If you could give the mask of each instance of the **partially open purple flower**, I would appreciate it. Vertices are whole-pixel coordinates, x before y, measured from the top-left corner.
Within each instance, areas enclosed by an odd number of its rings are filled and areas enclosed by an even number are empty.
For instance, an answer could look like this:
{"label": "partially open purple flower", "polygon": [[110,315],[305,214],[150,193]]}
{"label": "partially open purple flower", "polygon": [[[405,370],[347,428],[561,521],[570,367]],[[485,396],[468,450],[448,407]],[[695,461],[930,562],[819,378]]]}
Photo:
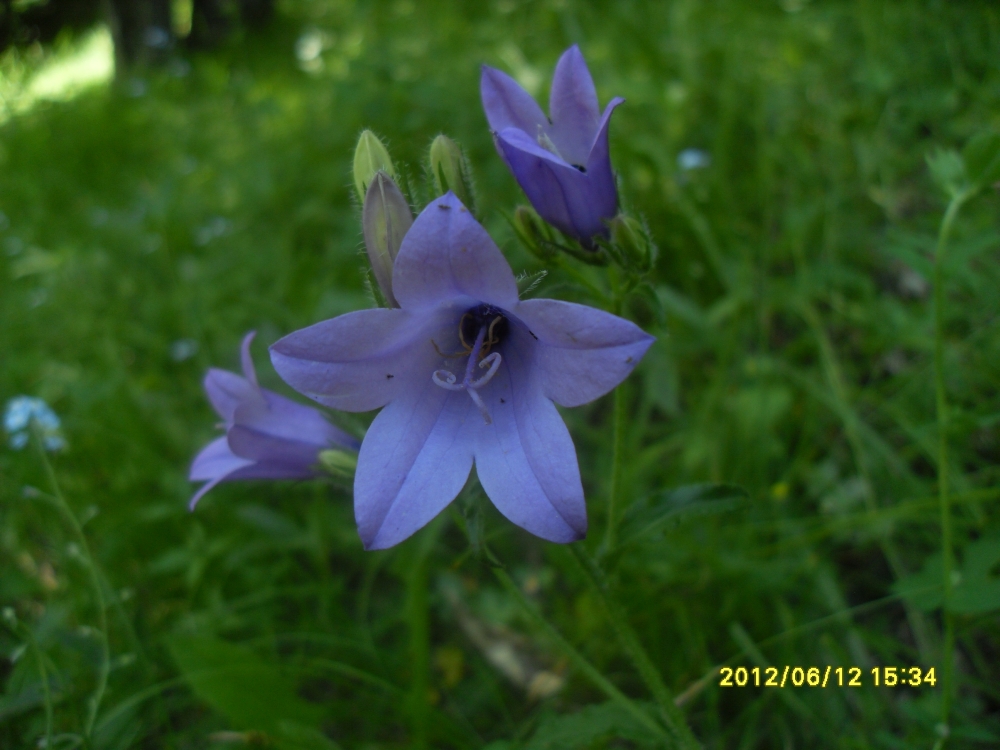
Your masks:
{"label": "partially open purple flower", "polygon": [[608,139],[608,126],[612,111],[625,100],[614,97],[601,114],[593,81],[579,48],[575,44],[561,55],[555,70],[550,96],[550,118],[546,117],[532,97],[509,75],[488,66],[482,66],[481,95],[486,115],[498,149],[535,209],[545,220],[566,234],[588,245],[595,235],[607,235],[606,221],[616,215],[618,208],[617,190],[610,162]]}
{"label": "partially open purple flower", "polygon": [[583,305],[548,299],[519,300],[515,277],[498,247],[451,192],[429,204],[407,232],[394,264],[392,287],[400,309],[361,309],[290,334],[271,346],[272,361],[279,374],[294,388],[328,406],[347,411],[365,411],[383,407],[366,434],[360,450],[354,486],[356,523],[367,549],[386,548],[401,542],[436,516],[461,490],[474,463],[483,489],[501,513],[516,524],[549,541],[568,542],[583,538],[588,524],[575,447],[553,402],[569,407],[584,404],[611,390],[631,372],[654,339],[628,320]]}
{"label": "partially open purple flower", "polygon": [[223,419],[227,434],[214,440],[199,453],[190,468],[189,479],[193,481],[208,480],[190,500],[189,506],[192,510],[203,495],[220,482],[241,479],[296,479],[316,476],[315,466],[320,451],[335,448],[357,450],[358,442],[328,422],[316,409],[296,403],[278,394],[259,386],[249,349],[256,332],[249,332],[242,341],[241,354],[244,377],[219,369],[210,369],[205,378],[204,387],[215,410]]}

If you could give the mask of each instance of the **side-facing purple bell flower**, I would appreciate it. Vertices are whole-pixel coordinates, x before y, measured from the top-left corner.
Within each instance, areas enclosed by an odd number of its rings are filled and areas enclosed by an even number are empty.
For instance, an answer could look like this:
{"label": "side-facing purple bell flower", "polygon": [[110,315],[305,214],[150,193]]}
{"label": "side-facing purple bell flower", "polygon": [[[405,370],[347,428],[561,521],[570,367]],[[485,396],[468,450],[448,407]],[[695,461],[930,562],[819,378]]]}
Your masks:
{"label": "side-facing purple bell flower", "polygon": [[555,69],[550,96],[550,118],[546,117],[532,97],[509,75],[488,66],[482,66],[481,95],[484,109],[498,149],[519,184],[540,216],[561,231],[588,246],[595,235],[608,235],[606,221],[614,217],[619,209],[615,178],[611,168],[608,140],[608,126],[612,112],[625,99],[614,97],[601,114],[593,81],[579,48],[575,45],[562,54]]}
{"label": "side-facing purple bell flower", "polygon": [[321,450],[338,448],[357,451],[358,442],[328,422],[316,409],[296,403],[278,394],[259,386],[249,349],[256,332],[250,332],[244,337],[241,347],[241,357],[244,376],[214,368],[209,370],[204,381],[205,390],[215,410],[224,420],[226,434],[209,443],[195,458],[188,478],[193,481],[207,481],[190,500],[189,506],[192,510],[203,495],[220,482],[241,479],[291,479],[315,477],[317,473],[314,468]]}
{"label": "side-facing purple bell flower", "polygon": [[457,496],[475,463],[480,484],[499,511],[517,525],[544,539],[564,543],[583,538],[587,527],[586,508],[574,444],[554,404],[580,406],[610,391],[632,371],[654,339],[628,320],[583,305],[548,299],[519,300],[516,280],[500,249],[451,192],[429,204],[407,232],[394,265],[392,287],[400,308],[355,311],[290,334],[271,346],[272,361],[279,374],[294,388],[325,405],[345,411],[365,411],[383,407],[366,434],[360,450],[354,486],[356,522],[366,549],[381,549],[400,543],[431,520]]}

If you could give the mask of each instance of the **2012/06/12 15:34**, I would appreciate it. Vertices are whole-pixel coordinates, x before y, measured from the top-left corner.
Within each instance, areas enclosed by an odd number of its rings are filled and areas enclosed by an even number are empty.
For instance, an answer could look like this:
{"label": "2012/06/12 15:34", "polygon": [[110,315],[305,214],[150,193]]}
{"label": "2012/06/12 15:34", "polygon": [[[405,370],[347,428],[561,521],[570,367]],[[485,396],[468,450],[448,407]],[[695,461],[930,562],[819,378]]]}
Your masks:
{"label": "2012/06/12 15:34", "polygon": [[[864,671],[861,667],[792,667],[787,665],[782,668],[776,667],[721,667],[719,686],[724,687],[818,687],[825,688],[829,686],[844,687],[862,687]],[[902,667],[886,667],[871,667],[872,685],[889,687],[902,686],[918,687],[924,685],[935,686],[937,681],[935,667],[924,669],[918,666]]]}

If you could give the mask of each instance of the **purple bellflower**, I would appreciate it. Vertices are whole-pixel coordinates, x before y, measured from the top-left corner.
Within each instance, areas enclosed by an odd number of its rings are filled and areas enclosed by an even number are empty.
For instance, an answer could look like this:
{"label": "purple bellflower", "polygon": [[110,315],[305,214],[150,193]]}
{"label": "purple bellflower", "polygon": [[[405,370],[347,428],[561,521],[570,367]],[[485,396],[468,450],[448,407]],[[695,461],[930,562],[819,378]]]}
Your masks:
{"label": "purple bellflower", "polygon": [[498,149],[517,181],[540,216],[567,235],[588,246],[595,235],[608,236],[606,221],[614,217],[619,209],[615,178],[611,168],[608,140],[608,127],[612,112],[625,99],[614,97],[601,114],[593,81],[579,48],[575,44],[561,55],[555,70],[550,95],[550,120],[532,98],[510,75],[488,66],[482,66],[481,85],[482,103]]}
{"label": "purple bellflower", "polygon": [[241,349],[243,376],[213,368],[208,371],[204,381],[205,390],[215,410],[224,420],[226,434],[209,443],[195,458],[188,478],[193,481],[208,480],[190,500],[189,506],[192,511],[202,496],[220,482],[241,479],[291,479],[317,477],[315,467],[320,451],[336,448],[357,450],[358,442],[328,422],[316,409],[296,403],[278,394],[259,386],[249,349],[256,332],[250,332],[243,339]]}
{"label": "purple bellflower", "polygon": [[568,302],[546,299],[519,300],[516,278],[501,251],[451,191],[426,207],[407,233],[394,263],[392,287],[400,308],[358,310],[289,334],[271,347],[272,362],[280,375],[294,388],[325,405],[345,411],[365,411],[383,407],[366,434],[359,453],[354,489],[355,516],[366,549],[386,548],[403,541],[434,518],[461,491],[475,463],[480,484],[499,511],[511,521],[543,539],[569,543],[586,535],[586,509],[574,444],[553,402],[569,407],[584,404],[610,391],[632,371],[654,339],[631,322],[599,310]]}

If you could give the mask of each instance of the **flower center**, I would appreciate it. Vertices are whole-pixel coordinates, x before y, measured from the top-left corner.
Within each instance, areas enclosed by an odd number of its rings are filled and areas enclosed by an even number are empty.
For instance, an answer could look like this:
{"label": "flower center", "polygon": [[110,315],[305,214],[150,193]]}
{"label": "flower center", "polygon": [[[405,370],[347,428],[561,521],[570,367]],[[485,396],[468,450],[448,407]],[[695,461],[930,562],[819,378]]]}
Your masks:
{"label": "flower center", "polygon": [[[460,320],[458,335],[464,351],[469,355],[462,382],[458,384],[456,375],[448,370],[440,369],[432,373],[432,379],[435,384],[447,390],[467,392],[479,410],[486,424],[492,424],[491,416],[482,398],[477,391],[493,378],[503,359],[498,351],[489,352],[492,348],[500,344],[508,329],[508,321],[500,310],[490,305],[483,304],[466,312]],[[486,373],[478,379],[473,378],[477,361],[480,369],[488,368]]]}
{"label": "flower center", "polygon": [[582,173],[586,173],[586,168],[582,165],[569,162],[559,151],[541,125],[539,124],[536,139],[537,143],[544,149],[555,155],[575,168]]}

